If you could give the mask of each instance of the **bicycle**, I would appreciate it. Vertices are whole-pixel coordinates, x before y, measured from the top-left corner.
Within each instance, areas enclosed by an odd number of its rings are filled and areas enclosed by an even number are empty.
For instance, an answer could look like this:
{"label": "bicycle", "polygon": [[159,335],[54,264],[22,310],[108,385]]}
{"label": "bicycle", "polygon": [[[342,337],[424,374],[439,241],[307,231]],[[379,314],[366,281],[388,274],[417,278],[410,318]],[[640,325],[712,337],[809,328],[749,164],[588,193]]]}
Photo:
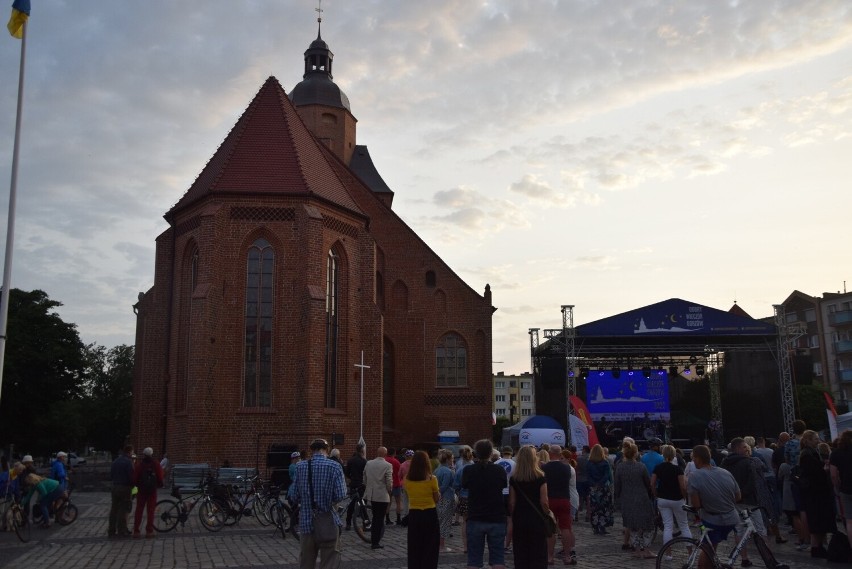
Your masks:
{"label": "bicycle", "polygon": [[352,522],[358,536],[365,542],[371,542],[370,530],[371,524],[370,514],[368,510],[370,507],[364,499],[361,489],[353,489],[348,497],[335,505],[338,515],[342,519],[346,519],[348,507],[352,501],[356,501]]}
{"label": "bicycle", "polygon": [[[48,509],[49,515],[53,515],[55,520],[59,525],[66,526],[71,524],[77,519],[78,513],[78,507],[70,501],[73,488],[69,480],[67,489],[58,500],[58,505],[51,504]],[[33,514],[33,524],[38,525],[43,523],[42,517],[40,509],[34,509]]]}
{"label": "bicycle", "polygon": [[298,540],[299,538],[298,529],[298,521],[297,516],[286,501],[280,497],[280,487],[276,486],[270,486],[267,497],[267,509],[264,515],[275,525],[277,531],[281,533],[282,538],[286,539],[288,530]]}
{"label": "bicycle", "polygon": [[[752,518],[752,514],[762,508],[758,507],[746,508],[738,512],[746,528],[745,533],[725,560],[720,558],[710,541],[709,534],[710,530],[702,522],[700,526],[701,534],[700,538],[677,537],[665,543],[656,556],[656,569],[689,569],[701,567],[709,567],[713,569],[732,569],[739,555],[751,537],[766,567],[770,569],[789,569],[788,565],[777,561],[773,553],[760,534],[756,532]],[[693,514],[698,514],[698,509],[684,504],[683,509]]]}
{"label": "bicycle", "polygon": [[174,486],[170,495],[177,500],[164,499],[157,502],[155,512],[155,530],[164,533],[174,530],[179,522],[184,527],[189,518],[189,514],[200,501],[199,518],[202,525],[209,531],[219,531],[225,524],[226,513],[213,499],[209,491],[212,481],[211,477],[199,483],[199,490],[186,497],[182,495],[181,486]]}
{"label": "bicycle", "polygon": [[229,526],[237,524],[244,515],[251,516],[253,511],[254,507],[251,503],[256,495],[255,482],[260,476],[256,475],[248,479],[244,479],[241,475],[236,477],[236,484],[215,484],[213,491],[213,500],[219,504],[226,514],[225,525]]}
{"label": "bicycle", "polygon": [[32,525],[28,518],[27,512],[18,499],[14,497],[9,509],[9,521],[16,535],[21,542],[26,543],[30,541]]}

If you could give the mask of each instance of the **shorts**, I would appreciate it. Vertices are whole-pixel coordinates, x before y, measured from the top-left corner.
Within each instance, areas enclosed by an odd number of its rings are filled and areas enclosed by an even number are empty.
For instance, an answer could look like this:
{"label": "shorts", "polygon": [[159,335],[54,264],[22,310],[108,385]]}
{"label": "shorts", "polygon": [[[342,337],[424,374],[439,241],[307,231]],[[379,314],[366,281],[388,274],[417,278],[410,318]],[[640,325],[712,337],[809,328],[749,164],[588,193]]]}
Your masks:
{"label": "shorts", "polygon": [[559,529],[571,529],[573,520],[572,510],[570,500],[566,498],[549,498],[549,507],[556,517]]}
{"label": "shorts", "polygon": [[392,497],[397,498],[401,497],[402,495],[402,489],[404,489],[400,486],[401,487],[393,487],[392,492]]}
{"label": "shorts", "polygon": [[709,540],[714,546],[723,541],[726,540],[729,535],[736,527],[735,525],[718,525],[702,520],[703,525],[709,530],[708,535]]}

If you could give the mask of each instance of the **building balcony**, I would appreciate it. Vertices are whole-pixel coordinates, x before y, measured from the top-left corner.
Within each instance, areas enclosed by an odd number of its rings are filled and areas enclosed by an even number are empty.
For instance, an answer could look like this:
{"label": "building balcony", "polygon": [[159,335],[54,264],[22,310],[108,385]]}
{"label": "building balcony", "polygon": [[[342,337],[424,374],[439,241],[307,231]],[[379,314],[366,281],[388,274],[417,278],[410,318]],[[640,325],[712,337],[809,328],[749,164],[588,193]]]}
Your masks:
{"label": "building balcony", "polygon": [[843,369],[838,371],[838,375],[841,382],[852,382],[852,369]]}
{"label": "building balcony", "polygon": [[840,311],[837,311],[829,314],[829,325],[836,327],[843,327],[852,326],[852,310],[844,310]]}
{"label": "building balcony", "polygon": [[852,340],[843,340],[835,343],[835,354],[847,354],[852,353]]}

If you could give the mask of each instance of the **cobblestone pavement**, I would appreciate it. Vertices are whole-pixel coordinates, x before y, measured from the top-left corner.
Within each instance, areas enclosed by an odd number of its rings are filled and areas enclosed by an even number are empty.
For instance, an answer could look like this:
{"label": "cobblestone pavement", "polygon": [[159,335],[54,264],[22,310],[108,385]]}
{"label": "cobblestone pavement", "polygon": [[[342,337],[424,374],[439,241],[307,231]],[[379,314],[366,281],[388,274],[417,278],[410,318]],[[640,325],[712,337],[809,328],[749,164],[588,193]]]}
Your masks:
{"label": "cobblestone pavement", "polygon": [[[194,512],[184,529],[158,535],[156,539],[141,539],[107,540],[106,533],[110,497],[108,493],[78,493],[73,497],[80,510],[80,516],[76,522],[66,528],[56,525],[46,530],[33,528],[31,543],[19,543],[14,533],[3,532],[0,536],[0,568],[9,569],[68,566],[83,569],[126,569],[130,567],[149,569],[174,568],[203,569],[223,568],[236,569],[298,568],[298,543],[291,537],[283,539],[268,527],[262,527],[252,518],[244,518],[237,526],[226,528],[217,533],[208,532],[200,524]],[[394,526],[388,528],[383,542],[385,549],[375,552],[353,532],[344,532],[342,568],[351,569],[401,569],[406,567],[406,529]],[[577,540],[578,567],[607,569],[631,566],[650,568],[655,566],[655,560],[638,560],[621,551],[621,537],[617,521],[616,530],[605,536],[594,536],[589,525],[581,521],[574,527]],[[783,545],[771,544],[777,558],[793,567],[802,568],[834,566],[822,560],[812,560],[807,553],[795,551],[791,541]],[[457,531],[446,543],[454,551],[441,554],[439,565],[440,569],[462,569],[466,567],[466,558],[462,551],[460,535]],[[755,567],[764,567],[759,556],[750,548]],[[511,554],[507,554],[507,567],[516,569]],[[651,549],[660,547],[659,536]]]}

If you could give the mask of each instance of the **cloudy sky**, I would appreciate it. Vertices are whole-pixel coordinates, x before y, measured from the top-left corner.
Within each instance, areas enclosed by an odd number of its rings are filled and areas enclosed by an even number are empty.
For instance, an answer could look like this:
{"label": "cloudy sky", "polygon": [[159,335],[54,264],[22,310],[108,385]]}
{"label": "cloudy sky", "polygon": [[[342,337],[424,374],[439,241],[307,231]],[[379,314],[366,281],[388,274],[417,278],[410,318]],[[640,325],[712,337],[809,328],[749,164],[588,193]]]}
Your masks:
{"label": "cloudy sky", "polygon": [[[794,289],[816,295],[851,285],[849,229],[852,212],[852,2],[839,1],[461,1],[324,0],[322,34],[335,54],[334,79],[349,96],[361,144],[367,144],[378,169],[396,194],[394,208],[476,291],[491,284],[494,304],[494,371],[529,371],[529,327],[560,328],[562,304],[574,304],[576,325],[674,297],[726,310],[735,300],[754,317],[765,316]],[[38,287],[63,304],[61,317],[77,324],[83,340],[109,346],[134,342],[133,302],[153,284],[154,238],[167,227],[162,216],[188,188],[267,77],[274,74],[288,92],[302,78],[304,50],[316,36],[316,2],[309,0],[150,0],[143,2],[34,0],[28,33],[24,117],[12,286],[28,290]],[[5,34],[0,41],[0,162],[0,229],[5,232],[21,42]]]}

